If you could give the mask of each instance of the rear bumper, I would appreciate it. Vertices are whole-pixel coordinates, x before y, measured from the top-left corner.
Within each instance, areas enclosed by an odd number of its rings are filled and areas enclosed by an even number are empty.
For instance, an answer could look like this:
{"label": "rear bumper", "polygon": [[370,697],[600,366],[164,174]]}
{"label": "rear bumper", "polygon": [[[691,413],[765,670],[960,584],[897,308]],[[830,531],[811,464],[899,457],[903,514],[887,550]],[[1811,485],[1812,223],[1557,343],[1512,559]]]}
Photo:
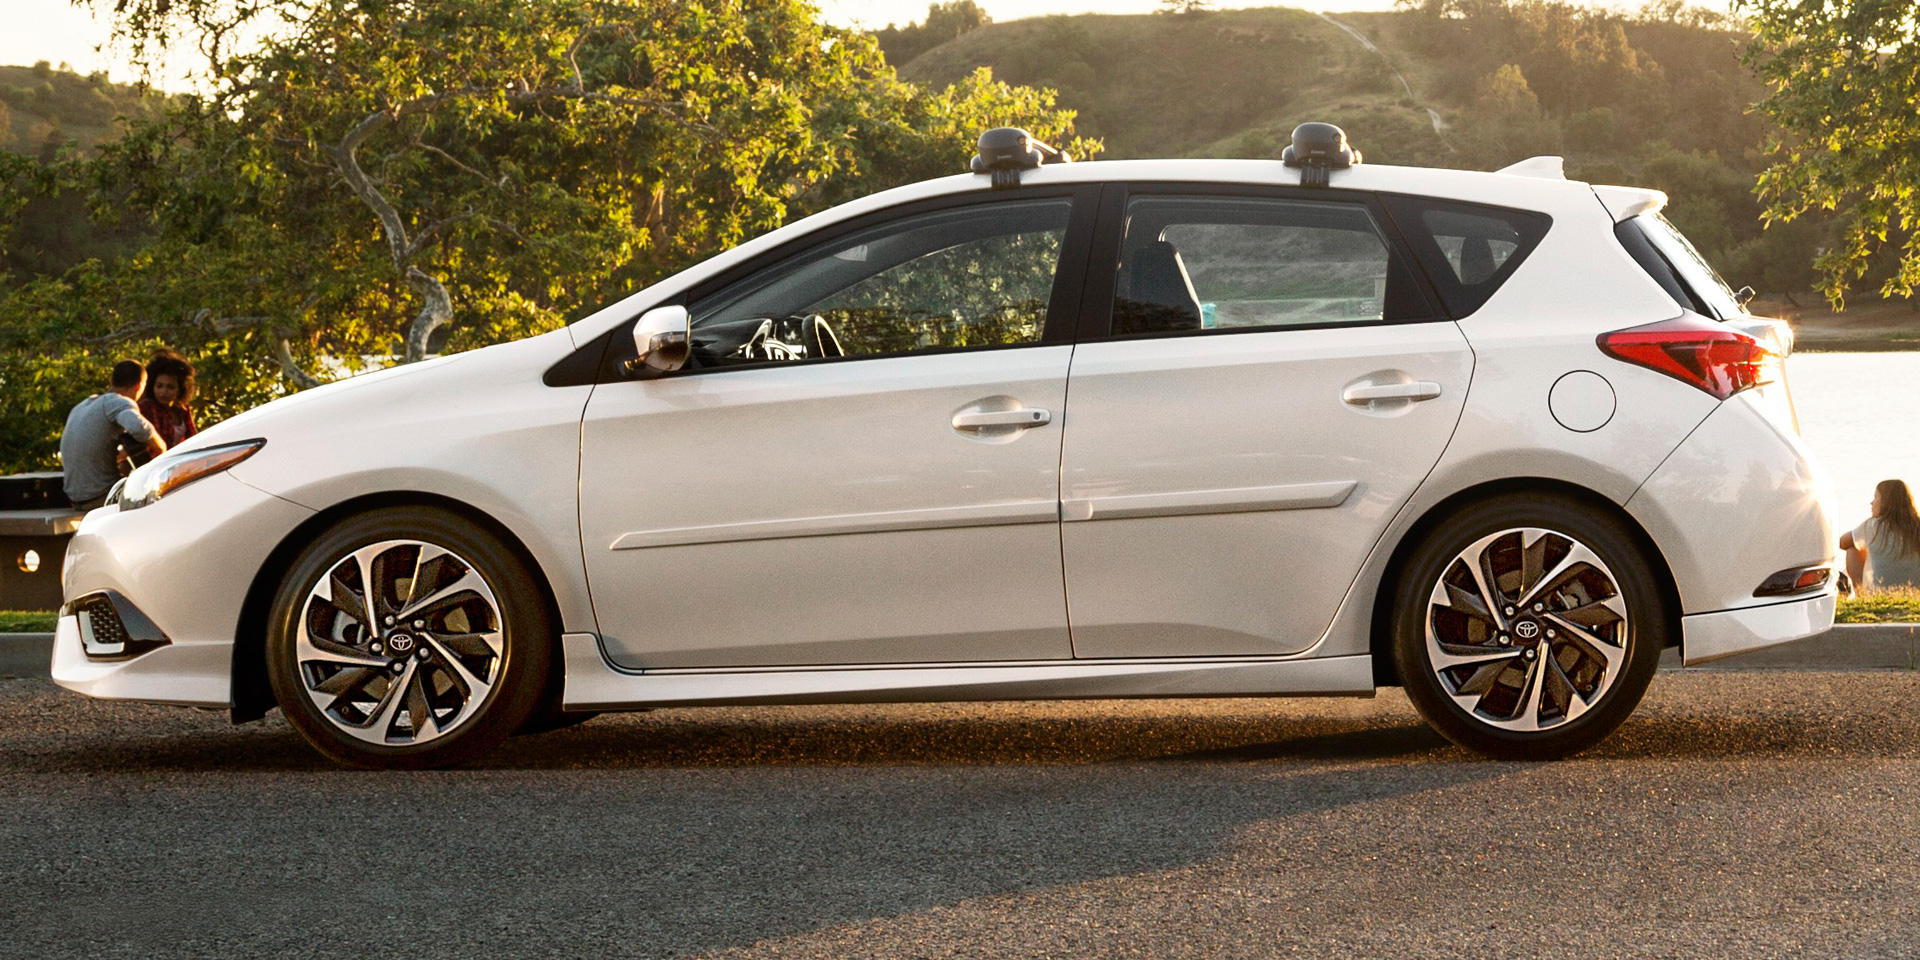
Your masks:
{"label": "rear bumper", "polygon": [[1837,548],[1832,487],[1799,438],[1770,419],[1752,390],[1723,402],[1624,505],[1656,543],[1673,578],[1683,613],[1712,616],[1722,611],[1771,608],[1779,599],[1754,595],[1775,572],[1832,562]]}
{"label": "rear bumper", "polygon": [[1685,664],[1690,666],[1790,642],[1823,633],[1832,627],[1837,595],[1830,591],[1810,597],[1786,602],[1699,614],[1683,617],[1682,657]]}

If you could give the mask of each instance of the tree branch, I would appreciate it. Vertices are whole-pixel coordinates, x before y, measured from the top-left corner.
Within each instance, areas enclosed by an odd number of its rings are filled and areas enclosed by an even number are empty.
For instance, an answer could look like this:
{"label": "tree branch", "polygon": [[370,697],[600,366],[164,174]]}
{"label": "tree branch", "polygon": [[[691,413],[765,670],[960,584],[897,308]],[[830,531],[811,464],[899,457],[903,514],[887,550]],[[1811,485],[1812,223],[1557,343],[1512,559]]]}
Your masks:
{"label": "tree branch", "polygon": [[[442,229],[462,221],[478,218],[482,215],[473,212],[469,212],[429,223],[415,234],[406,253],[409,262],[420,252],[428,246],[436,233]],[[416,270],[409,265],[409,271]]]}
{"label": "tree branch", "polygon": [[410,324],[406,340],[405,362],[416,362],[426,357],[428,339],[434,331],[450,322],[452,315],[450,297],[443,283],[437,278],[415,267],[408,267],[408,280],[425,301],[420,311]]}
{"label": "tree branch", "polygon": [[413,141],[414,146],[428,152],[439,156],[458,169],[469,174],[503,192],[513,196],[514,192],[507,189],[509,178],[504,175],[497,179],[465,163],[446,151],[432,144],[427,143],[415,137]]}
{"label": "tree branch", "polygon": [[100,336],[75,338],[74,342],[84,345],[101,345],[122,342],[162,328],[162,324],[150,322],[141,322],[127,325]]}
{"label": "tree branch", "polygon": [[[447,226],[476,215],[471,213],[435,221],[410,236],[405,220],[360,163],[357,151],[374,135],[408,117],[424,114],[460,98],[485,94],[502,95],[510,103],[535,103],[558,99],[573,99],[641,107],[660,114],[707,137],[718,135],[710,125],[686,120],[681,114],[687,103],[587,91],[576,54],[589,35],[617,26],[588,27],[575,39],[566,56],[573,73],[571,85],[533,90],[522,80],[517,90],[468,85],[415,98],[367,114],[328,149],[338,174],[378,221],[396,272],[403,276],[425,302],[408,327],[404,361],[413,362],[425,358],[429,336],[452,320],[451,298],[443,282],[412,263],[427,248],[432,237]],[[284,338],[278,343],[278,355],[289,378],[305,386],[317,381],[294,366]],[[424,143],[415,135],[411,145],[433,152],[483,180],[489,179],[441,149]]]}
{"label": "tree branch", "polygon": [[296,363],[291,355],[289,339],[286,335],[276,335],[274,339],[274,357],[284,376],[300,389],[307,389],[323,385],[321,381],[304,370]]}
{"label": "tree branch", "polygon": [[397,111],[377,111],[366,116],[344,137],[329,149],[334,158],[336,168],[354,194],[369,208],[381,225],[396,271],[404,275],[408,265],[410,241],[403,219],[361,167],[357,158],[357,150],[372,134],[392,123],[397,115]]}

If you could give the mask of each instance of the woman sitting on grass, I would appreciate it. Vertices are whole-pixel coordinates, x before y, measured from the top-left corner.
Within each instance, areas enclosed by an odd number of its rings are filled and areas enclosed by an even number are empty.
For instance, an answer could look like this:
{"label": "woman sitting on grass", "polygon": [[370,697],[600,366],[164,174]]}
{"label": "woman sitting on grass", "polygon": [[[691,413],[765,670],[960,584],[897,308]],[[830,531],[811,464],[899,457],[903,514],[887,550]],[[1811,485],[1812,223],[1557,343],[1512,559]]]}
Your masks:
{"label": "woman sitting on grass", "polygon": [[1899,479],[1888,479],[1877,484],[1871,506],[1872,516],[1852,531],[1842,535],[1838,544],[1845,553],[1847,574],[1861,590],[1883,590],[1902,587],[1920,587],[1920,518],[1907,485]]}

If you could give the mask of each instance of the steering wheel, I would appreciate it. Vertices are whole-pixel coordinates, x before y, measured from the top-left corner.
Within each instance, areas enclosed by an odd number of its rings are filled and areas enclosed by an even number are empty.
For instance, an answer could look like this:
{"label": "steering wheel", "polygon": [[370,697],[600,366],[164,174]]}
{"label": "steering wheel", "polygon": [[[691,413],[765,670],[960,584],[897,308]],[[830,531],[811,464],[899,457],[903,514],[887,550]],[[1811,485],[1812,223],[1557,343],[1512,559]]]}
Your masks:
{"label": "steering wheel", "polygon": [[793,315],[761,321],[751,336],[739,344],[730,355],[736,359],[750,361],[792,361],[823,357],[841,357],[845,352],[837,336],[823,316],[814,315]]}

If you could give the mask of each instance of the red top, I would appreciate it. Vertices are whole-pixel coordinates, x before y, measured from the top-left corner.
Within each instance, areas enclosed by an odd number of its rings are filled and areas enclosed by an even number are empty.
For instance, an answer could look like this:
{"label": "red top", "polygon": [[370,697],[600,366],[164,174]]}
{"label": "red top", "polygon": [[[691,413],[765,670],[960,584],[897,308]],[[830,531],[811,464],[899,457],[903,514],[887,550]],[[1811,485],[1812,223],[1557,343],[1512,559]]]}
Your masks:
{"label": "red top", "polygon": [[149,397],[139,402],[139,411],[156,429],[169,449],[198,433],[191,409],[185,404],[163,406]]}

